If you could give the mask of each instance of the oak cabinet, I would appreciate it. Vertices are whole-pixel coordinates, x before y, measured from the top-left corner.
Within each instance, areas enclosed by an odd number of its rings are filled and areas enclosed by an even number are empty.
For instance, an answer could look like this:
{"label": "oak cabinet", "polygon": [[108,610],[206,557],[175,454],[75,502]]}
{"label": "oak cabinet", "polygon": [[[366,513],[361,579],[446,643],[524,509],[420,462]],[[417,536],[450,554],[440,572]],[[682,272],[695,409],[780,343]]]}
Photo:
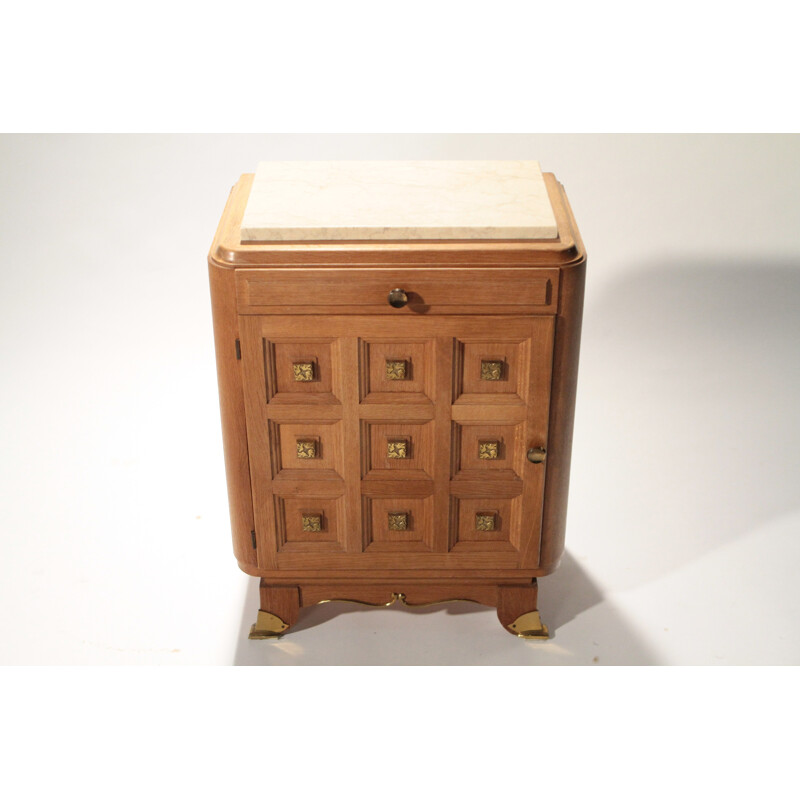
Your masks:
{"label": "oak cabinet", "polygon": [[512,633],[532,638],[548,635],[537,611],[537,579],[556,568],[563,547],[585,263],[585,254],[562,188],[550,174],[542,178],[558,231],[550,239],[368,240],[243,240],[242,223],[254,178],[245,174],[233,189],[208,257],[234,552],[243,571],[261,578],[261,607],[251,637],[279,636],[295,622],[302,608],[324,600],[346,599],[382,606],[398,600],[413,605],[459,599],[496,606],[501,623]]}

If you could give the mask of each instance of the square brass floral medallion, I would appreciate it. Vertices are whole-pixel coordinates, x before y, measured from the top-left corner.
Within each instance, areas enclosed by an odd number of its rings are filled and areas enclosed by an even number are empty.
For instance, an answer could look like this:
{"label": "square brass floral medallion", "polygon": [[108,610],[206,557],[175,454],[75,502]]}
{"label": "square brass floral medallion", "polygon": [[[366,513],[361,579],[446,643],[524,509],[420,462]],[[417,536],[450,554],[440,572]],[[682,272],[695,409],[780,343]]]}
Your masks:
{"label": "square brass floral medallion", "polygon": [[313,440],[297,440],[296,444],[297,448],[297,458],[302,459],[312,459],[316,458],[317,452],[317,443]]}
{"label": "square brass floral medallion", "polygon": [[386,376],[387,380],[407,380],[407,362],[404,360],[386,360]]}
{"label": "square brass floral medallion", "polygon": [[496,517],[494,513],[490,512],[478,512],[476,516],[475,526],[477,531],[495,531],[495,523]]}
{"label": "square brass floral medallion", "polygon": [[388,514],[388,530],[403,531],[408,529],[408,514],[404,512],[393,512]]}
{"label": "square brass floral medallion", "polygon": [[408,441],[404,440],[387,441],[387,458],[394,459],[404,459],[408,458]]}
{"label": "square brass floral medallion", "polygon": [[320,532],[322,529],[322,514],[302,514],[302,532]]}
{"label": "square brass floral medallion", "polygon": [[503,365],[503,361],[491,360],[481,360],[481,380],[492,381],[498,381],[502,379]]}
{"label": "square brass floral medallion", "polygon": [[299,362],[293,364],[294,381],[304,382],[313,381],[314,379],[314,364],[311,362]]}
{"label": "square brass floral medallion", "polygon": [[499,442],[495,441],[484,441],[479,443],[478,454],[478,458],[484,460],[493,460],[499,458]]}

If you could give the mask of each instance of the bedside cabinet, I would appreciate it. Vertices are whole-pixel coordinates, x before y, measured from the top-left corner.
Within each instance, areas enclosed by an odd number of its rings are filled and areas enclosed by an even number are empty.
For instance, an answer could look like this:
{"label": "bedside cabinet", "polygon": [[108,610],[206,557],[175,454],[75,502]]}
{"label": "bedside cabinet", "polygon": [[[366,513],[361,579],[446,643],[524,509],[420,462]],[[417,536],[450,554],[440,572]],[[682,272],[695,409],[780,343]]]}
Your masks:
{"label": "bedside cabinet", "polygon": [[563,551],[586,256],[562,186],[534,162],[266,162],[235,184],[208,256],[225,456],[235,557],[244,572],[260,578],[260,605],[251,638],[283,635],[305,607],[336,599],[383,606],[398,602],[414,606],[462,599],[494,607],[506,631],[527,638],[548,637],[537,606],[537,578],[554,571]]}

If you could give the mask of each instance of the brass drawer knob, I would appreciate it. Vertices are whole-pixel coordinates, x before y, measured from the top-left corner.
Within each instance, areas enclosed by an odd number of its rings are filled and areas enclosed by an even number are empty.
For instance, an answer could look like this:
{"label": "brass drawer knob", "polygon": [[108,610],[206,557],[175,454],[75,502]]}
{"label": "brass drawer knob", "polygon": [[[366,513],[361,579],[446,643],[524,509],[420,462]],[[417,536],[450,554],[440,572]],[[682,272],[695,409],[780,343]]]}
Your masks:
{"label": "brass drawer knob", "polygon": [[408,301],[408,297],[405,291],[399,288],[392,289],[388,296],[388,301],[391,306],[395,308],[400,308],[405,306]]}
{"label": "brass drawer knob", "polygon": [[538,447],[528,449],[527,454],[527,459],[532,463],[541,463],[545,461],[546,456],[546,452],[544,448]]}

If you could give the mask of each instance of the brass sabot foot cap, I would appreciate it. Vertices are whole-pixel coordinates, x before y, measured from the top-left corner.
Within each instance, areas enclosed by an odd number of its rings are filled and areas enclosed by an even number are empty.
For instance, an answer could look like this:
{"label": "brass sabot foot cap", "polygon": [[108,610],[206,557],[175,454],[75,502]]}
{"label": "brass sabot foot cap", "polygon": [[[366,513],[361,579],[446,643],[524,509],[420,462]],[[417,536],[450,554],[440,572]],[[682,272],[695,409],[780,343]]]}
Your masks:
{"label": "brass sabot foot cap", "polygon": [[259,610],[256,623],[252,625],[248,639],[263,639],[278,638],[289,626],[277,616],[267,611]]}
{"label": "brass sabot foot cap", "polygon": [[538,611],[533,611],[522,615],[513,622],[508,627],[511,632],[522,638],[546,640],[549,638],[549,632],[547,627],[542,621]]}

